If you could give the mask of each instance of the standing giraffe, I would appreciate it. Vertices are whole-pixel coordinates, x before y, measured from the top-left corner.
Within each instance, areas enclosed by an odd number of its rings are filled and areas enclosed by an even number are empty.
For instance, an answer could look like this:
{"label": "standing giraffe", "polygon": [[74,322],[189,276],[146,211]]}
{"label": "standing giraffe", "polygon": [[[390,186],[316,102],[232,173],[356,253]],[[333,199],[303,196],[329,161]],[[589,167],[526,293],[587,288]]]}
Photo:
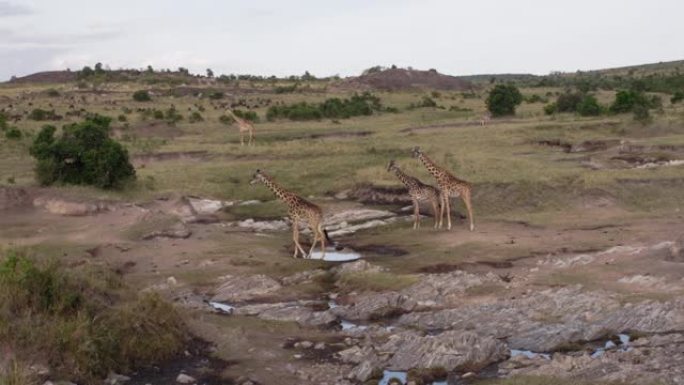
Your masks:
{"label": "standing giraffe", "polygon": [[446,229],[451,230],[451,220],[450,197],[461,197],[466,207],[470,224],[470,231],[474,231],[473,217],[471,203],[471,193],[472,187],[470,183],[463,180],[458,179],[445,169],[437,165],[431,160],[416,146],[412,149],[413,157],[419,158],[426,168],[436,179],[441,192],[441,203],[439,227],[442,228],[443,214],[446,209],[448,224]]}
{"label": "standing giraffe", "polygon": [[480,121],[480,125],[483,126],[487,125],[490,122],[491,118],[491,114],[488,112],[486,112],[481,116]]}
{"label": "standing giraffe", "polygon": [[428,201],[433,205],[434,219],[434,228],[437,228],[438,224],[438,214],[437,209],[439,205],[440,195],[439,190],[432,186],[423,183],[418,179],[404,173],[395,162],[394,160],[391,160],[387,167],[387,172],[393,172],[401,182],[405,185],[412,200],[415,218],[413,228],[416,229],[420,227],[419,201]]}
{"label": "standing giraffe", "polygon": [[[260,170],[257,169],[249,185],[254,185],[260,182],[270,189],[278,198],[287,204],[289,215],[292,221],[293,237],[295,248],[293,257],[297,258],[298,252],[301,252],[303,258],[310,258],[313,250],[318,240],[320,239],[322,255],[321,260],[325,255],[325,237],[323,228],[322,211],[320,207],[291,192],[286,190],[274,182],[272,178]],[[313,234],[313,242],[307,255],[299,242],[299,220],[306,220]]]}
{"label": "standing giraffe", "polygon": [[240,118],[234,114],[233,110],[228,110],[228,112],[238,125],[240,136],[240,142],[242,147],[244,144],[244,138],[245,132],[249,132],[249,138],[248,145],[251,145],[252,143],[254,131],[254,127],[251,123],[244,119]]}

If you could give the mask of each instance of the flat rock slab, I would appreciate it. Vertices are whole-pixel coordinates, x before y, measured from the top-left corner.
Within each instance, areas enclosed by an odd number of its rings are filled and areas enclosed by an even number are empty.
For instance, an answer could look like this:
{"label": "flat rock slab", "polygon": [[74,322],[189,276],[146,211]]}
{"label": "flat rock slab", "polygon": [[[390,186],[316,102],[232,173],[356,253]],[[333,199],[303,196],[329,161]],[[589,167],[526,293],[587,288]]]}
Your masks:
{"label": "flat rock slab", "polygon": [[265,275],[262,274],[249,276],[226,276],[222,277],[223,282],[215,291],[211,301],[216,302],[227,302],[232,303],[246,301],[254,299],[268,295],[281,289],[282,285],[276,280]]}

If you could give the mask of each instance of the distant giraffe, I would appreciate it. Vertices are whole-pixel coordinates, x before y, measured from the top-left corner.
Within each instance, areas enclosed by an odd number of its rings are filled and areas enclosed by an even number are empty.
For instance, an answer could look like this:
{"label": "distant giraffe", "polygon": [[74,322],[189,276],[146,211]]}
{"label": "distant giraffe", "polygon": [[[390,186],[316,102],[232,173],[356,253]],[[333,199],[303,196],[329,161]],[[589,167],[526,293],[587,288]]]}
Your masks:
{"label": "distant giraffe", "polygon": [[420,180],[405,173],[401,170],[394,160],[391,160],[387,167],[387,172],[393,172],[401,182],[405,185],[412,200],[414,208],[414,214],[415,218],[413,228],[416,229],[420,227],[419,201],[427,201],[431,203],[433,207],[434,217],[434,227],[437,228],[438,224],[438,214],[437,210],[439,206],[440,194],[438,189],[430,185],[424,184]]}
{"label": "distant giraffe", "polygon": [[443,220],[443,214],[446,209],[448,224],[447,229],[451,230],[451,220],[450,197],[461,197],[466,207],[470,224],[470,231],[474,230],[473,218],[471,202],[471,193],[472,187],[470,183],[459,179],[454,176],[447,170],[437,165],[431,160],[416,146],[412,149],[413,156],[419,158],[426,168],[436,179],[441,192],[441,203],[439,228],[441,228]]}
{"label": "distant giraffe", "polygon": [[251,123],[246,120],[241,118],[234,114],[233,110],[228,110],[228,112],[238,125],[240,136],[240,142],[242,147],[244,144],[244,136],[247,131],[249,134],[249,138],[248,145],[252,145],[253,138],[254,132],[254,127]]}
{"label": "distant giraffe", "polygon": [[489,112],[485,112],[480,118],[480,124],[481,126],[485,126],[489,123],[491,119],[491,115]]}
{"label": "distant giraffe", "polygon": [[[313,250],[318,240],[320,240],[322,253],[321,260],[325,255],[325,241],[326,237],[323,230],[322,211],[320,207],[291,192],[286,190],[273,181],[273,179],[261,170],[256,170],[250,183],[250,186],[260,182],[267,187],[281,200],[287,204],[289,215],[292,221],[293,237],[295,248],[293,257],[297,258],[298,252],[301,252],[303,258],[310,258]],[[299,242],[299,224],[300,220],[306,220],[313,234],[313,239],[311,247],[307,255]]]}

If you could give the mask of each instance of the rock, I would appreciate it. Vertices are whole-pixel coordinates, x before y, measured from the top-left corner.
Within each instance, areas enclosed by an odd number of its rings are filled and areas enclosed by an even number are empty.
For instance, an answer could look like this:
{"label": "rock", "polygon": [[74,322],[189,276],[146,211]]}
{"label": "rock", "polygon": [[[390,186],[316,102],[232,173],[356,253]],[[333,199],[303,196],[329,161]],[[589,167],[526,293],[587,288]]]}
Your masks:
{"label": "rock", "polygon": [[7,187],[0,187],[0,211],[5,210],[29,206],[30,204],[30,197],[28,193],[25,189],[21,188]]}
{"label": "rock", "polygon": [[169,286],[173,286],[177,285],[177,281],[175,277],[172,276],[167,278],[167,283]]}
{"label": "rock", "polygon": [[51,372],[50,368],[46,365],[38,363],[36,363],[29,366],[29,371],[35,375],[39,377],[45,378],[51,374]]}
{"label": "rock", "polygon": [[326,344],[323,342],[318,342],[314,347],[315,350],[322,350],[326,348]]}
{"label": "rock", "polygon": [[317,269],[315,270],[309,270],[296,273],[290,276],[285,277],[281,279],[282,284],[286,286],[292,285],[296,285],[309,282],[317,277],[324,275],[326,271],[322,269]]}
{"label": "rock", "polygon": [[154,230],[142,236],[142,239],[147,240],[159,238],[185,239],[191,236],[192,232],[187,226],[187,225],[181,222],[176,223],[172,224],[167,227],[162,229]]}
{"label": "rock", "polygon": [[194,197],[186,197],[188,202],[196,214],[213,214],[221,210],[225,207],[233,206],[233,202],[225,202],[218,200],[213,200]]}
{"label": "rock", "polygon": [[304,326],[319,326],[331,324],[336,320],[336,316],[329,311],[314,311],[310,306],[312,303],[305,301],[298,301],[300,302],[264,304],[248,305],[239,307],[235,309],[234,314],[255,316],[267,320],[296,322]]}
{"label": "rock", "polygon": [[679,262],[684,262],[684,237],[681,237],[671,245],[666,256],[666,261]]}
{"label": "rock", "polygon": [[249,200],[247,201],[243,201],[238,204],[240,206],[241,206],[253,205],[258,204],[262,202],[258,200]]}
{"label": "rock", "polygon": [[299,346],[304,349],[309,349],[313,347],[315,345],[310,341],[301,341],[300,343],[299,341]]}
{"label": "rock", "polygon": [[231,303],[250,300],[265,296],[281,289],[281,284],[277,281],[265,275],[254,275],[250,276],[226,276],[222,277],[224,282],[214,291],[215,293],[211,300],[215,302],[227,302]]}
{"label": "rock", "polygon": [[33,203],[35,207],[41,207],[50,213],[53,214],[65,216],[84,216],[96,214],[110,208],[109,204],[101,201],[97,202],[76,202],[58,198],[49,198],[41,197],[35,199]]}
{"label": "rock", "polygon": [[181,373],[177,376],[176,381],[177,382],[181,384],[192,384],[197,382],[198,381],[194,378],[186,374],[182,373]]}
{"label": "rock", "polygon": [[465,368],[483,368],[490,364],[501,360],[507,357],[509,353],[508,349],[504,343],[492,337],[483,337],[471,332],[449,331],[433,336],[421,336],[412,332],[405,332],[390,336],[388,342],[380,347],[379,351],[395,353],[388,362],[389,367],[400,370],[408,370],[412,368],[426,368],[443,367],[448,371],[459,370]]}
{"label": "rock", "polygon": [[130,381],[130,377],[112,372],[110,372],[108,376],[105,380],[105,384],[110,385],[119,385],[124,383],[128,381]]}
{"label": "rock", "polygon": [[251,229],[257,231],[280,231],[284,230],[288,228],[288,223],[284,220],[262,221],[256,221],[252,218],[237,222],[238,227]]}
{"label": "rock", "polygon": [[342,264],[331,269],[330,271],[339,276],[350,273],[369,272],[379,272],[387,270],[382,267],[372,264],[364,260],[358,260],[356,261]]}
{"label": "rock", "polygon": [[324,218],[324,222],[328,230],[336,230],[338,225],[344,222],[351,223],[355,223],[379,219],[391,218],[397,215],[387,210],[363,209],[353,209],[351,210],[345,210]]}

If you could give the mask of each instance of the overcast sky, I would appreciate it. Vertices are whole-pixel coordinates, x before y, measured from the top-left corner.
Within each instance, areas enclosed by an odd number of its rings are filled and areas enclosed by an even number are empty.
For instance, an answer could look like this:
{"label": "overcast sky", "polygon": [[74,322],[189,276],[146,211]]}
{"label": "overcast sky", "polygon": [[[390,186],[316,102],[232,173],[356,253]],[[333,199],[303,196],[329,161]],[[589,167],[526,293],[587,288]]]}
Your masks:
{"label": "overcast sky", "polygon": [[69,68],[78,69],[99,61],[113,68],[141,68],[151,65],[156,68],[188,67],[192,72],[201,72],[210,67],[217,73],[246,73],[266,75],[302,74],[306,70],[318,76],[359,74],[363,69],[376,65],[411,66],[418,69],[436,68],[440,72],[455,75],[485,73],[528,73],[545,74],[551,71],[574,71],[684,59],[684,0],[415,0],[242,0],[106,0],[0,0],[0,80],[40,71]]}

